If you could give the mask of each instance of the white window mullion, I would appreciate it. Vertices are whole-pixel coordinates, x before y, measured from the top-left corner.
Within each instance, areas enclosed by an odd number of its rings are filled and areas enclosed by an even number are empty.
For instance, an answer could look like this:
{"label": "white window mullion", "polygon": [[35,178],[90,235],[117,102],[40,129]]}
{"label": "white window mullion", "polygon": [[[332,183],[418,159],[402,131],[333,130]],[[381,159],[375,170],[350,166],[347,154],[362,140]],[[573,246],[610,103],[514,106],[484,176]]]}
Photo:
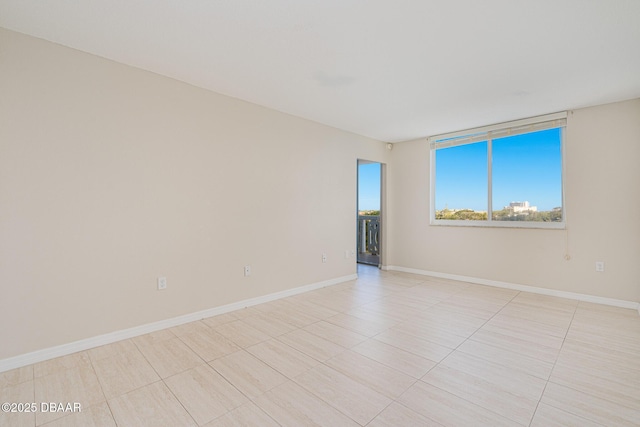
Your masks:
{"label": "white window mullion", "polygon": [[488,194],[487,216],[487,221],[492,222],[492,139],[487,139],[487,153],[488,175],[488,189],[487,196]]}

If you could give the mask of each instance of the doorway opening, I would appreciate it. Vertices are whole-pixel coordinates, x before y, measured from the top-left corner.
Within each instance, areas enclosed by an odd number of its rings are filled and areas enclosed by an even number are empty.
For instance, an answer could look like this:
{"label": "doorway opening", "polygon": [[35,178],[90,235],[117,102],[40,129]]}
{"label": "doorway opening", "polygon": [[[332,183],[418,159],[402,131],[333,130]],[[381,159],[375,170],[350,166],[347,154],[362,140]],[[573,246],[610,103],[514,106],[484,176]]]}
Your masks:
{"label": "doorway opening", "polygon": [[373,265],[377,267],[381,266],[381,208],[382,166],[380,163],[363,160],[358,160],[357,217],[357,262],[361,264]]}

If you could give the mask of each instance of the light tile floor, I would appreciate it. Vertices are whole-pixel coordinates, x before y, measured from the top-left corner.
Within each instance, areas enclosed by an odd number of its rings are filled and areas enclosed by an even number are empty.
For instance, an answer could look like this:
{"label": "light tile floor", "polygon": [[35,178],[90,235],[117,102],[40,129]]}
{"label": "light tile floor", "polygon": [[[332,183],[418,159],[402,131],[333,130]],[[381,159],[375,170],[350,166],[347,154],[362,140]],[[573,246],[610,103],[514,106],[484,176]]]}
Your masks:
{"label": "light tile floor", "polygon": [[361,265],[357,280],[183,325],[0,374],[0,402],[81,402],[82,413],[0,413],[0,426],[315,426],[640,426],[640,318],[637,311],[396,272],[385,272]]}

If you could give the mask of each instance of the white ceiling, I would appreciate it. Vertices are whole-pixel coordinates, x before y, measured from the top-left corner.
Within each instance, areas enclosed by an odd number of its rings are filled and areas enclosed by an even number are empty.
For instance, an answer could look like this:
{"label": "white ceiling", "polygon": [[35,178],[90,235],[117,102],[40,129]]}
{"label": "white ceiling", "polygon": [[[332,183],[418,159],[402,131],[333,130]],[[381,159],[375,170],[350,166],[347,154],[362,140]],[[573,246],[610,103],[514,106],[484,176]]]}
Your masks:
{"label": "white ceiling", "polygon": [[376,139],[393,142],[563,110],[640,97],[640,0],[255,0],[0,0],[0,26],[41,38],[170,77],[211,90]]}

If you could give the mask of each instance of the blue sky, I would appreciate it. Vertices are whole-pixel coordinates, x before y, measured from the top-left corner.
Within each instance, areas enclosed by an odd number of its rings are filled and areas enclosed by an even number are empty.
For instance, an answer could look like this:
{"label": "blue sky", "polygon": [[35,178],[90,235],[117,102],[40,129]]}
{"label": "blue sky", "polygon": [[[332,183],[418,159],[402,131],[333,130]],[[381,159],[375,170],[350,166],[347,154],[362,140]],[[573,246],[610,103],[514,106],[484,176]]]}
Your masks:
{"label": "blue sky", "polygon": [[[499,210],[513,201],[528,201],[532,205],[543,211],[562,205],[560,128],[543,131],[493,140],[493,169],[492,174],[493,210]],[[487,211],[488,176],[487,167],[487,143],[477,143],[436,150],[436,211],[447,207],[451,209],[460,209],[467,208],[480,211]]]}
{"label": "blue sky", "polygon": [[380,163],[372,163],[370,164],[362,164],[358,166],[358,210],[380,210]]}

